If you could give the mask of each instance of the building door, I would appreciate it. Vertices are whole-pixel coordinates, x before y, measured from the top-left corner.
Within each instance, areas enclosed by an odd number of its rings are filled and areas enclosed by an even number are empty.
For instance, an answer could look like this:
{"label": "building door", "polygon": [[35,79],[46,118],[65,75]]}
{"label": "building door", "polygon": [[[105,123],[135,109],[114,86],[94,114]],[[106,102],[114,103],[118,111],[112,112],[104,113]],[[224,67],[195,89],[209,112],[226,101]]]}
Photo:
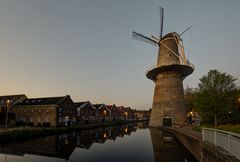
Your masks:
{"label": "building door", "polygon": [[163,120],[163,126],[166,127],[172,127],[172,118],[170,117],[164,117]]}

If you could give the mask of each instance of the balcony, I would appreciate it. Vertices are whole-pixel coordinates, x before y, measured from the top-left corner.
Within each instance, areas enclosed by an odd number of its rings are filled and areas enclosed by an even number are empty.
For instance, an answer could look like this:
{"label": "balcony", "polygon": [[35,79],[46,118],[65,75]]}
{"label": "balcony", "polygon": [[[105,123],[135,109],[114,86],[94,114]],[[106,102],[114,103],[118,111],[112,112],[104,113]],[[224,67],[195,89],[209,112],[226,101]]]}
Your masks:
{"label": "balcony", "polygon": [[193,64],[189,63],[187,64],[173,64],[161,66],[156,66],[156,65],[149,68],[147,70],[145,74],[147,77],[148,78],[154,81],[156,80],[156,76],[160,73],[166,71],[177,71],[181,73],[183,78],[183,79],[189,75],[193,72],[195,68]]}

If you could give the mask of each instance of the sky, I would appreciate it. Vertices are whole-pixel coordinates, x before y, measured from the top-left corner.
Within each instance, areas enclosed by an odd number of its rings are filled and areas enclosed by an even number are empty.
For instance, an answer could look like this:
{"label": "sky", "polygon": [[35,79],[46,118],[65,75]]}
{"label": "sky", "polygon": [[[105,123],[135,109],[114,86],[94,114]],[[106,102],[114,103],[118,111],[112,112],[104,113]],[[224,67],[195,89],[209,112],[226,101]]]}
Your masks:
{"label": "sky", "polygon": [[[180,33],[192,25],[192,28],[182,36],[185,47],[185,52],[190,62],[194,64],[196,70],[184,80],[184,87],[197,87],[200,78],[211,69],[217,69],[240,79],[239,61],[240,57],[239,47],[240,43],[240,0],[234,0],[146,0],[21,0],[0,0],[0,83],[0,95],[25,94],[29,97],[42,97],[70,95],[75,102],[88,100],[93,103],[100,103],[122,105],[138,109],[149,109],[152,105],[154,86],[154,82],[146,78],[145,71],[156,63],[158,48],[131,38],[131,32],[135,31],[148,36],[153,35],[158,36],[160,27],[159,6],[164,7],[164,20],[163,35],[174,31]],[[236,84],[240,85],[239,79]]]}

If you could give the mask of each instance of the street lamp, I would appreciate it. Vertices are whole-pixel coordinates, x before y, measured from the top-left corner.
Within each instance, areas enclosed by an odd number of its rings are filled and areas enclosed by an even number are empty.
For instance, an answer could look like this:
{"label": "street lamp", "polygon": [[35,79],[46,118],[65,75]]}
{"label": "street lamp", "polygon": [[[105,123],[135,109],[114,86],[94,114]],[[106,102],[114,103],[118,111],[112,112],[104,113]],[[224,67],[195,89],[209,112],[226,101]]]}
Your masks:
{"label": "street lamp", "polygon": [[10,104],[10,100],[7,100],[6,111],[6,121],[5,126],[6,130],[7,128],[8,124],[7,126],[8,122],[8,109]]}
{"label": "street lamp", "polygon": [[126,121],[128,118],[128,112],[126,111],[124,112],[125,116]]}

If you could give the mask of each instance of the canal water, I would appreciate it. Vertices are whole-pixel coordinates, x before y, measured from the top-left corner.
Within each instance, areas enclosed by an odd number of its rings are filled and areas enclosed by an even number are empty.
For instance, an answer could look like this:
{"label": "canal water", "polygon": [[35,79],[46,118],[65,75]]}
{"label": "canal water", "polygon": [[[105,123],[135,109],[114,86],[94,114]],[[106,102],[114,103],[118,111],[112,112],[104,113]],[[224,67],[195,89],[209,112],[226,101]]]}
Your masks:
{"label": "canal water", "polygon": [[54,136],[19,142],[12,144],[0,144],[0,162],[62,162],[66,161],[73,162],[161,162],[189,162],[193,160],[188,160],[186,153],[177,140],[170,134],[157,129],[148,128],[146,124],[140,123],[136,125],[127,125],[118,127],[114,127],[94,129],[87,130]]}

